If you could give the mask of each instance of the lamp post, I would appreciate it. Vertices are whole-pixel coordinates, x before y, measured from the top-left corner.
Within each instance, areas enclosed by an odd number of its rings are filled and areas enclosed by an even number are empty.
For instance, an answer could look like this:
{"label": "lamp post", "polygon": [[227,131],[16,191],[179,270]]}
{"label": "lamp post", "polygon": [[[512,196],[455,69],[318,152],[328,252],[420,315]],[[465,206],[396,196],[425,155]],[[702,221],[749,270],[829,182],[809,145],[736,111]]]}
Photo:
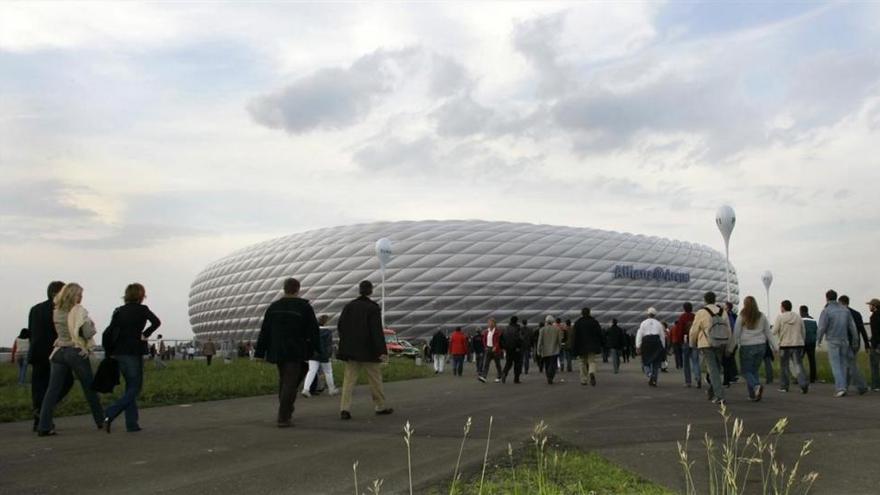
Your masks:
{"label": "lamp post", "polygon": [[385,321],[385,271],[386,265],[390,262],[392,255],[392,245],[390,240],[386,238],[381,238],[376,243],[375,247],[380,266],[382,292],[381,297],[381,311],[382,325],[383,329],[386,328]]}
{"label": "lamp post", "polygon": [[726,283],[727,301],[732,302],[731,297],[729,259],[729,241],[736,222],[736,218],[734,209],[728,205],[723,205],[716,211],[716,223],[723,238],[725,246],[725,263]]}
{"label": "lamp post", "polygon": [[766,298],[767,304],[766,309],[769,320],[770,314],[770,299],[769,294],[770,290],[773,280],[773,274],[768,270],[763,273],[762,278],[761,278],[766,291]]}

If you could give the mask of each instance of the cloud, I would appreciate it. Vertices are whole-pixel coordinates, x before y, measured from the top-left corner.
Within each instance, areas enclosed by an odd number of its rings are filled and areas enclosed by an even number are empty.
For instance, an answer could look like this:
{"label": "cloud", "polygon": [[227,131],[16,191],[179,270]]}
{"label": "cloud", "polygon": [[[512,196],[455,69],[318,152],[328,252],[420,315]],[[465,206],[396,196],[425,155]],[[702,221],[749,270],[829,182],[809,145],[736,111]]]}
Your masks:
{"label": "cloud", "polygon": [[516,50],[523,55],[534,68],[541,82],[542,89],[545,93],[554,94],[564,91],[569,82],[569,70],[559,61],[559,44],[565,25],[566,11],[539,17],[521,22],[515,26],[512,35],[512,43]]}
{"label": "cloud", "polygon": [[3,200],[0,204],[0,218],[13,218],[21,221],[46,220],[56,220],[60,222],[75,220],[89,220],[99,216],[98,212],[76,203],[75,195],[93,192],[85,187],[71,185],[58,180],[44,180],[0,185],[0,196]]}
{"label": "cloud", "polygon": [[408,70],[419,50],[414,48],[392,51],[379,50],[359,58],[347,68],[326,68],[304,77],[275,92],[255,98],[248,105],[248,111],[255,122],[266,127],[283,130],[291,134],[300,134],[319,129],[326,130],[343,129],[358,123],[366,117],[381,97],[392,92]]}
{"label": "cloud", "polygon": [[393,136],[388,136],[376,140],[358,149],[353,156],[354,161],[364,169],[370,171],[399,171],[404,170],[412,172],[427,172],[434,168],[437,164],[438,145],[435,139],[428,136],[424,136],[411,140],[406,140]]}
{"label": "cloud", "polygon": [[478,103],[469,95],[461,95],[447,100],[441,106],[431,113],[431,118],[435,119],[437,132],[440,136],[449,137],[458,137],[474,135],[485,131],[495,115],[494,111]]}
{"label": "cloud", "polygon": [[475,83],[465,67],[452,57],[435,54],[432,57],[432,63],[429,84],[429,94],[436,97],[446,97],[457,93],[462,90],[468,90],[472,88]]}

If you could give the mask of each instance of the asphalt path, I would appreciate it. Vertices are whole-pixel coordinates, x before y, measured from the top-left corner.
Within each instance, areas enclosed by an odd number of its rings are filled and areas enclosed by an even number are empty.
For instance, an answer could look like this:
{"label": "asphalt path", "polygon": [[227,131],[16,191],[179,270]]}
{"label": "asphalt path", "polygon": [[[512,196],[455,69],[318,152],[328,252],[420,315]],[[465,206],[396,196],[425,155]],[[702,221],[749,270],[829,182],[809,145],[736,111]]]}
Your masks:
{"label": "asphalt path", "polygon": [[[367,387],[357,387],[350,422],[338,419],[338,397],[298,398],[293,428],[275,428],[276,397],[266,396],[141,410],[142,433],[126,433],[120,416],[111,435],[97,430],[88,416],[57,418],[58,436],[40,438],[30,432],[30,422],[0,424],[0,494],[144,493],[204,494],[208,493],[313,494],[351,493],[355,490],[354,463],[361,494],[374,479],[383,479],[382,493],[408,493],[409,479],[403,429],[408,420],[414,429],[411,452],[414,492],[423,493],[430,487],[449,486],[467,418],[473,422],[462,456],[462,467],[469,475],[480,471],[491,419],[490,459],[503,461],[509,444],[516,448],[526,445],[534,425],[543,419],[554,439],[599,453],[646,478],[676,490],[684,488],[676,447],[689,423],[693,429],[692,454],[700,459],[705,455],[699,443],[705,433],[716,436],[722,433],[719,411],[700,390],[684,388],[680,371],[661,374],[659,388],[649,388],[633,361],[614,376],[608,364],[601,364],[596,387],[580,385],[577,372],[559,374],[564,381],[550,386],[533,370],[520,384],[480,383],[469,366],[461,378],[446,374],[431,378],[386,384],[386,395],[394,415],[374,416]],[[743,384],[734,384],[728,391],[730,411],[745,421],[747,432],[765,433],[780,417],[789,417],[790,425],[782,440],[782,453],[791,463],[805,440],[813,439],[813,451],[801,468],[821,474],[811,494],[877,494],[876,457],[880,442],[880,393],[834,399],[831,385],[816,384],[808,395],[780,392],[769,386],[761,403],[748,402]]]}

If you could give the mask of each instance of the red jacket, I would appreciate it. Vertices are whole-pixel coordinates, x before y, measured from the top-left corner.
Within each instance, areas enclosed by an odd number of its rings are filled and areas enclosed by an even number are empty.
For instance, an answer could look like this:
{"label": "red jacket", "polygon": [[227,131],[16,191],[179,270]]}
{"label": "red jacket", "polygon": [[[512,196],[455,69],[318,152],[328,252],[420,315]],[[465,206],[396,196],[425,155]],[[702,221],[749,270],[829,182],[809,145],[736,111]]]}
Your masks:
{"label": "red jacket", "polygon": [[674,328],[679,329],[681,336],[683,342],[688,340],[689,330],[692,325],[696,314],[692,313],[683,312],[679,317],[674,326]]}
{"label": "red jacket", "polygon": [[453,356],[457,356],[466,355],[468,352],[468,345],[469,339],[463,332],[459,331],[454,331],[450,337],[450,352]]}
{"label": "red jacket", "polygon": [[670,342],[674,344],[683,342],[683,328],[676,323],[671,328],[669,332],[669,336]]}
{"label": "red jacket", "polygon": [[497,326],[494,330],[493,338],[491,344],[487,342],[489,329],[483,331],[482,335],[482,339],[487,352],[491,346],[491,348],[495,354],[500,354],[503,352],[500,343],[502,330]]}

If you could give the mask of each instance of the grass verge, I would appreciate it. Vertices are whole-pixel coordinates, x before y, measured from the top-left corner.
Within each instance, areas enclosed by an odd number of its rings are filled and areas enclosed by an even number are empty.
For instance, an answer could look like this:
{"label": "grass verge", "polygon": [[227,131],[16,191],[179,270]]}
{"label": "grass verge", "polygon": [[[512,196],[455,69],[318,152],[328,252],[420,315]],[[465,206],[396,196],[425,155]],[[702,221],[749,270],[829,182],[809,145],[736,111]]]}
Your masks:
{"label": "grass verge", "polygon": [[[141,408],[272,394],[277,392],[277,371],[275,365],[241,359],[225,364],[222,360],[216,360],[209,368],[204,360],[186,361],[168,361],[166,369],[156,369],[152,362],[145,362],[144,388],[139,398]],[[17,386],[17,366],[4,363],[0,368],[0,423],[31,419],[31,403],[30,386]],[[390,382],[435,376],[429,366],[416,367],[410,359],[393,359],[383,369],[383,381]],[[88,407],[77,381],[72,390],[56,409],[56,416],[88,414]],[[121,395],[125,384],[115,388],[115,393],[101,395],[102,404],[107,405]],[[334,362],[334,377],[340,386],[342,378],[342,362]],[[365,383],[365,377],[361,376],[358,383]]]}

